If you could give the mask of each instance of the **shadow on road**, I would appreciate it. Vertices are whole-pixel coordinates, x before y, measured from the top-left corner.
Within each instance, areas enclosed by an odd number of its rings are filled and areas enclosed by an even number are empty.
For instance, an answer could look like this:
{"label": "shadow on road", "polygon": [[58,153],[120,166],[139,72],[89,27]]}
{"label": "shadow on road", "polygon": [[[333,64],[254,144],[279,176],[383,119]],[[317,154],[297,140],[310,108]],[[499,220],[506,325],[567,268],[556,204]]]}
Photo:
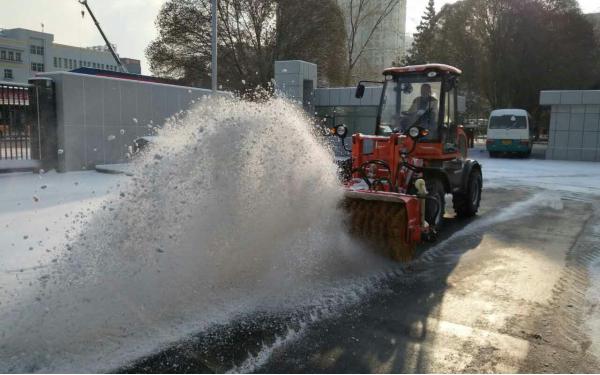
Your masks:
{"label": "shadow on road", "polygon": [[[450,288],[447,279],[459,262],[461,255],[478,246],[482,236],[474,235],[460,239],[460,246],[454,246],[434,261],[423,260],[415,262],[404,269],[404,271],[381,286],[381,291],[362,302],[360,306],[355,306],[345,311],[342,318],[318,322],[312,326],[309,333],[301,340],[293,344],[281,353],[275,353],[267,365],[261,368],[259,372],[289,372],[362,373],[385,372],[410,372],[425,373],[430,371],[428,367],[430,361],[427,343],[434,341],[438,322],[435,318],[438,314],[445,292]],[[444,241],[453,233],[467,226],[472,220],[447,219],[445,229],[439,241]],[[431,245],[422,249],[426,254]]]}
{"label": "shadow on road", "polygon": [[[530,193],[524,192],[507,194],[504,190],[485,191],[480,215],[470,220],[454,219],[451,211],[447,216],[438,243],[421,247],[422,257],[407,266],[389,265],[394,268],[389,277],[377,285],[376,291],[356,304],[344,308],[334,316],[313,321],[302,330],[303,312],[292,311],[287,314],[263,313],[242,317],[231,323],[220,325],[134,364],[121,372],[179,373],[194,372],[222,372],[234,369],[250,357],[254,357],[255,364],[246,370],[269,373],[328,372],[342,373],[399,372],[430,372],[431,357],[443,355],[430,350],[444,346],[435,340],[444,340],[436,335],[439,324],[447,324],[438,319],[445,293],[453,287],[448,279],[464,254],[479,246],[483,237],[480,231],[449,239],[453,234],[462,230],[470,224],[495,213],[499,207],[506,207]],[[302,336],[278,348],[277,341],[291,332],[302,332]],[[459,363],[457,368],[465,368],[469,364]],[[454,372],[451,366],[445,372]]]}

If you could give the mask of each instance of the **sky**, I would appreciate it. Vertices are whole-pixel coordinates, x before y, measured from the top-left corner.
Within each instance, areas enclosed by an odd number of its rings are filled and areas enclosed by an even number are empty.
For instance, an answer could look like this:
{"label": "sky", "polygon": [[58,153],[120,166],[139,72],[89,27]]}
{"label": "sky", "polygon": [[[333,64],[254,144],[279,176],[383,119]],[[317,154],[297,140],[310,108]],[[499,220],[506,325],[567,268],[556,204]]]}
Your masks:
{"label": "sky", "polygon": [[[55,42],[65,44],[83,47],[104,44],[102,39],[89,16],[81,17],[82,6],[75,0],[1,0],[2,8],[0,15],[0,28],[11,28],[20,27],[41,31],[41,24],[44,23],[44,31],[55,35]],[[87,0],[112,44],[116,44],[120,56],[141,59],[143,74],[149,73],[148,65],[144,53],[145,48],[157,36],[154,23],[160,7],[166,0]],[[407,32],[412,33],[418,24],[428,0],[407,0]],[[600,0],[578,0],[584,12],[600,12]],[[458,0],[436,0],[436,7],[438,11],[445,3],[452,3]]]}

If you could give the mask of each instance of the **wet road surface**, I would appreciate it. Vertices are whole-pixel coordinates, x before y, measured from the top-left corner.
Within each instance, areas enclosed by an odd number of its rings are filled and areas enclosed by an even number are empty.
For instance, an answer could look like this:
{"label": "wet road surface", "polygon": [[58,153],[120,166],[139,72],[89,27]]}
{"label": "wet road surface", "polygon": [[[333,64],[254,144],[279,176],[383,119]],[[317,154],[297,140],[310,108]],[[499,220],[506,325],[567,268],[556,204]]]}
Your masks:
{"label": "wet road surface", "polygon": [[[346,308],[334,317],[319,319],[302,329],[302,333],[282,345],[275,345],[277,340],[297,324],[293,316],[264,316],[248,317],[227,326],[220,326],[122,370],[126,372],[219,372],[228,370],[266,372],[421,372],[599,372],[600,367],[595,356],[589,350],[592,341],[582,325],[586,317],[584,293],[588,285],[587,267],[600,253],[600,240],[590,227],[598,221],[598,200],[588,196],[544,191],[536,204],[526,203],[539,195],[541,188],[485,189],[479,216],[469,221],[456,221],[450,208],[439,243],[423,247],[424,254],[421,258],[381,284],[378,289],[360,302]],[[235,367],[246,361],[249,354],[256,357],[252,367]]]}

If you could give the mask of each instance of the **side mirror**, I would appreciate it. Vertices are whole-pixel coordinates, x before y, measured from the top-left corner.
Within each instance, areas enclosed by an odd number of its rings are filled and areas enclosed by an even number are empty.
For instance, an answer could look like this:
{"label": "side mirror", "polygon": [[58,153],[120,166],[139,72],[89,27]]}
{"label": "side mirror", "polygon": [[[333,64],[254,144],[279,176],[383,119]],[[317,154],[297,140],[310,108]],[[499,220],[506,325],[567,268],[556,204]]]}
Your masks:
{"label": "side mirror", "polygon": [[346,138],[348,131],[347,127],[343,124],[336,126],[334,129],[336,135],[342,139]]}
{"label": "side mirror", "polygon": [[365,86],[361,83],[360,82],[357,86],[355,94],[355,96],[357,99],[361,99],[364,95],[365,90]]}

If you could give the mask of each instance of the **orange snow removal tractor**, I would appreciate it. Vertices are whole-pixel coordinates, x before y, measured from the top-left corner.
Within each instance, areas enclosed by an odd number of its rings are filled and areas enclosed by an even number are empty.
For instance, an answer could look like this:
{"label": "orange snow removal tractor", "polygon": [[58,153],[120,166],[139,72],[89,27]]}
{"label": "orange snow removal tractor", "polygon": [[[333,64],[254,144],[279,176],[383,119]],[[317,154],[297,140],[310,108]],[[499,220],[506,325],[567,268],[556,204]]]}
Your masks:
{"label": "orange snow removal tractor", "polygon": [[[345,182],[345,197],[342,205],[349,213],[348,222],[350,233],[368,242],[379,252],[397,261],[407,261],[415,258],[417,245],[424,241],[435,241],[436,233],[443,221],[446,194],[452,194],[454,210],[458,217],[472,217],[478,212],[482,187],[482,175],[480,163],[467,158],[467,137],[458,120],[458,107],[457,84],[461,71],[455,67],[439,64],[388,68],[384,72],[384,82],[370,82],[383,84],[374,135],[352,134],[350,150],[346,139],[348,131],[346,125],[340,125],[331,130],[342,139],[343,147],[351,152],[351,178]],[[356,89],[356,98],[362,98],[366,89],[362,80]]]}

